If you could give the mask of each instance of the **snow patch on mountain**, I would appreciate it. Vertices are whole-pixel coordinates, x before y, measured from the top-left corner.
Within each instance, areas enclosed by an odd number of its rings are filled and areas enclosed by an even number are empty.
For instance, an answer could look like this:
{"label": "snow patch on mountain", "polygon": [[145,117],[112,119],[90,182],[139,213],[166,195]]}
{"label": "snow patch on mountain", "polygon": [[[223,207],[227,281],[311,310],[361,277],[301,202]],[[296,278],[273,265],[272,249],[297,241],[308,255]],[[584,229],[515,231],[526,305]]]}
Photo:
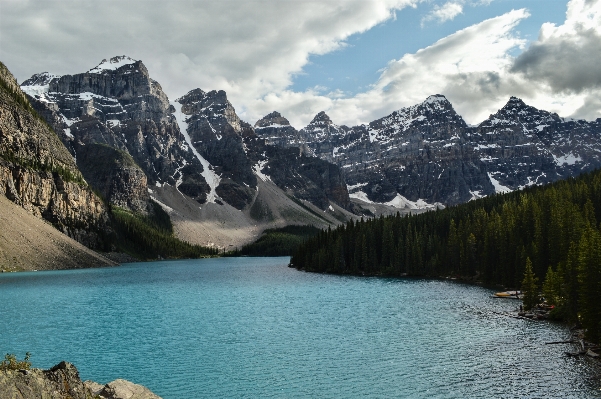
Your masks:
{"label": "snow patch on mountain", "polygon": [[49,87],[49,85],[33,85],[29,86],[21,86],[22,91],[32,97],[40,99],[45,99],[45,94],[48,93]]}
{"label": "snow patch on mountain", "polygon": [[108,70],[117,70],[123,66],[136,63],[138,61],[126,56],[116,56],[107,61],[106,59],[103,59],[101,63],[95,67],[89,70],[88,73],[98,74]]}
{"label": "snow patch on mountain", "polygon": [[471,201],[476,200],[482,198],[486,196],[487,195],[481,194],[483,193],[479,190],[475,190],[475,191],[470,190],[471,198],[468,200]]}
{"label": "snow patch on mountain", "polygon": [[360,200],[367,203],[374,203],[373,201],[369,200],[366,193],[360,190],[349,194],[349,198],[352,198]]}
{"label": "snow patch on mountain", "polygon": [[186,121],[186,115],[181,112],[182,104],[175,101],[170,103],[175,109],[174,115],[179,126],[180,130],[184,137],[186,142],[196,157],[201,163],[203,167],[203,172],[200,174],[203,176],[210,188],[210,192],[207,196],[207,203],[215,203],[216,197],[217,199],[216,189],[222,179],[212,170],[212,167],[206,159],[200,155],[193,145],[190,137],[187,131],[188,127],[188,123]]}
{"label": "snow patch on mountain", "polygon": [[567,153],[562,156],[558,157],[559,156],[553,155],[553,156],[555,163],[559,166],[561,166],[565,164],[569,165],[573,165],[577,163],[578,162],[582,162],[582,158],[579,156],[577,156],[572,153]]}
{"label": "snow patch on mountain", "polygon": [[289,127],[289,125],[283,125],[275,123],[270,124],[272,125],[264,126],[255,126],[255,130],[265,129],[270,128],[276,128]]}
{"label": "snow patch on mountain", "polygon": [[265,160],[261,160],[263,161],[260,161],[252,167],[255,174],[263,181],[271,181],[271,178],[267,175],[262,172],[262,171],[264,167],[267,163],[269,161]]}
{"label": "snow patch on mountain", "polygon": [[[384,203],[380,203],[376,202],[370,200],[365,192],[360,190],[349,194],[349,197],[360,200],[366,203],[375,204],[379,204],[393,207],[399,209],[422,210],[432,210],[445,208],[442,204],[437,202],[433,204],[428,203],[422,199],[418,199],[417,201],[411,201],[402,195],[397,193],[396,197],[389,201]],[[350,187],[357,188],[368,183],[351,186],[347,186]]]}
{"label": "snow patch on mountain", "polygon": [[399,209],[428,209],[433,210],[439,208],[445,208],[442,204],[438,203],[430,204],[422,199],[418,199],[418,200],[414,202],[409,200],[405,197],[397,193],[396,197],[392,200],[382,204],[392,206]]}
{"label": "snow patch on mountain", "polygon": [[349,192],[357,188],[363,187],[369,184],[366,182],[364,183],[360,183],[352,185],[348,185],[347,183],[347,189]]}
{"label": "snow patch on mountain", "polygon": [[55,80],[60,78],[60,75],[55,75],[47,72],[43,72],[38,74],[35,74],[21,84],[21,90],[30,96],[38,99],[45,102],[50,102],[46,95],[49,91],[49,86],[51,81]]}
{"label": "snow patch on mountain", "polygon": [[511,189],[507,187],[500,184],[498,180],[496,180],[490,172],[488,172],[488,176],[495,189],[495,193],[499,194],[500,193],[507,193],[512,191]]}

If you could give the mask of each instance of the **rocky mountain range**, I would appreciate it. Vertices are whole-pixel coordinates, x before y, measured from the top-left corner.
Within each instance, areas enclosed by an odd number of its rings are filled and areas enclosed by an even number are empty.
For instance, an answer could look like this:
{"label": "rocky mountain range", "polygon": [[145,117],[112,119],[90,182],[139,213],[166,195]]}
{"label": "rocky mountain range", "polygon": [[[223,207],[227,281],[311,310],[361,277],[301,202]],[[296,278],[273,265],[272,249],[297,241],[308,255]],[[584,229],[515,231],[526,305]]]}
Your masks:
{"label": "rocky mountain range", "polygon": [[205,92],[196,88],[177,100],[169,101],[159,84],[151,78],[143,63],[124,56],[105,60],[85,73],[61,76],[44,73],[35,75],[21,84],[21,88],[28,96],[35,109],[54,129],[71,154],[84,178],[109,204],[143,214],[151,211],[150,200],[158,202],[169,212],[177,235],[188,242],[224,247],[252,241],[263,229],[291,224],[312,224],[322,228],[354,217],[345,181],[338,167],[316,157],[308,156],[301,151],[267,144],[258,136],[250,125],[240,120],[224,91]]}
{"label": "rocky mountain range", "polygon": [[56,132],[70,153],[83,177],[108,204],[142,214],[152,212],[151,200],[158,202],[170,214],[177,236],[193,243],[222,247],[235,246],[252,241],[263,229],[291,224],[311,224],[321,227],[337,224],[363,214],[417,211],[458,204],[477,198],[572,176],[601,166],[601,121],[568,120],[551,113],[531,107],[514,97],[499,111],[477,126],[469,126],[443,95],[432,95],[421,104],[401,109],[370,123],[352,127],[336,125],[325,112],[318,113],[309,125],[300,130],[294,129],[284,116],[274,111],[252,125],[240,120],[224,91],[194,89],[179,99],[169,100],[158,82],[152,80],[143,62],[121,56],[106,60],[84,73],[61,76],[44,73],[35,75],[21,84],[35,110]]}
{"label": "rocky mountain range", "polygon": [[368,124],[351,127],[335,125],[324,112],[317,114],[309,125],[297,132],[279,113],[269,114],[255,124],[257,134],[271,144],[286,147],[302,146],[305,152],[338,165],[342,170],[352,197],[367,202],[387,204],[401,208],[435,207],[439,204],[454,205],[487,195],[515,190],[535,184],[544,184],[572,176],[601,167],[601,118],[594,121],[564,119],[555,114],[526,105],[522,100],[512,96],[504,107],[477,126],[468,126],[443,95],[432,95],[421,104],[401,109]]}

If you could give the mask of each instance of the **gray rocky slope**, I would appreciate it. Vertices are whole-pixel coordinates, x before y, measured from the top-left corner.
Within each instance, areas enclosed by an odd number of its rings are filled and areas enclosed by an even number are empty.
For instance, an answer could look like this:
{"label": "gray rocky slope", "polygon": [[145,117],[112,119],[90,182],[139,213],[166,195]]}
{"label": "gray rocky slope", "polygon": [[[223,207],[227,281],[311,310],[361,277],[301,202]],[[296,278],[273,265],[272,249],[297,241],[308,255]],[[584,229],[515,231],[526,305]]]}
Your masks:
{"label": "gray rocky slope", "polygon": [[[338,167],[316,157],[307,157],[305,153],[267,144],[256,135],[252,127],[239,119],[225,92],[193,90],[181,98],[170,102],[158,83],[150,78],[148,71],[142,62],[122,56],[106,60],[87,72],[74,75],[57,76],[46,73],[35,75],[21,84],[39,114],[53,127],[71,153],[86,180],[111,204],[142,213],[149,211],[148,201],[152,198],[161,203],[171,216],[179,237],[195,243],[221,246],[238,245],[253,240],[264,228],[295,224],[312,224],[323,227],[353,218],[346,183]],[[271,190],[278,193],[266,198]],[[260,186],[268,186],[262,193]]]}
{"label": "gray rocky slope", "polygon": [[285,147],[303,147],[306,152],[336,164],[341,168],[351,191],[351,197],[403,207],[424,207],[437,203],[453,205],[483,196],[520,189],[533,184],[543,184],[572,176],[601,167],[601,121],[568,120],[551,113],[529,106],[513,96],[502,109],[477,126],[468,126],[443,95],[435,95],[427,98],[423,103],[398,110],[387,116],[364,125],[349,127],[335,125],[324,112],[319,113],[308,126],[299,131],[291,127],[281,115],[273,112],[255,125],[257,134],[269,143]]}

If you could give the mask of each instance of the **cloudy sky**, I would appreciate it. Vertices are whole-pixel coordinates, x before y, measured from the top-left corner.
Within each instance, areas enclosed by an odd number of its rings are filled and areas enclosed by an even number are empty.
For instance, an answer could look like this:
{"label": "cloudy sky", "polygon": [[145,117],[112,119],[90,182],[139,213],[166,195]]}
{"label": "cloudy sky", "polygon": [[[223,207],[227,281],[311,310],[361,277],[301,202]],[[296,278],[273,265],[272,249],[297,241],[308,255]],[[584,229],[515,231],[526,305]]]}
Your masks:
{"label": "cloudy sky", "polygon": [[588,119],[601,118],[601,0],[328,0],[198,1],[182,0],[140,1],[0,0],[0,58],[21,82],[35,73],[45,71],[61,75],[87,71],[106,58],[121,54],[142,60],[170,98],[174,99],[197,87],[205,90],[224,89],[242,119],[252,123],[273,110],[279,111],[299,129],[307,124],[317,112],[325,110],[336,123],[351,125],[371,121],[402,107],[419,103],[432,94],[444,94],[468,123],[477,124],[504,105],[512,94],[537,107],[556,112],[561,116]]}

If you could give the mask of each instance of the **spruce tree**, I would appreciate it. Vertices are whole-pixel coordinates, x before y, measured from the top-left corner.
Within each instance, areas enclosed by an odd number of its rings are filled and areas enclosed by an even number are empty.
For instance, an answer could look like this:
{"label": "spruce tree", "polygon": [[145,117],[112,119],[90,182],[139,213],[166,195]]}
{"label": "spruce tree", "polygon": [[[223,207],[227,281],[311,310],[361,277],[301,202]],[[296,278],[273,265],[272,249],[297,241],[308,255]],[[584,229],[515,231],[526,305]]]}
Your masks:
{"label": "spruce tree", "polygon": [[560,298],[561,282],[560,275],[554,271],[550,265],[546,274],[545,280],[542,287],[542,293],[548,305],[558,306],[560,303]]}
{"label": "spruce tree", "polygon": [[529,310],[538,304],[539,299],[538,290],[537,279],[532,269],[532,263],[529,257],[526,260],[526,265],[524,274],[524,278],[522,282],[522,290],[524,293],[524,297],[523,301],[525,310]]}

